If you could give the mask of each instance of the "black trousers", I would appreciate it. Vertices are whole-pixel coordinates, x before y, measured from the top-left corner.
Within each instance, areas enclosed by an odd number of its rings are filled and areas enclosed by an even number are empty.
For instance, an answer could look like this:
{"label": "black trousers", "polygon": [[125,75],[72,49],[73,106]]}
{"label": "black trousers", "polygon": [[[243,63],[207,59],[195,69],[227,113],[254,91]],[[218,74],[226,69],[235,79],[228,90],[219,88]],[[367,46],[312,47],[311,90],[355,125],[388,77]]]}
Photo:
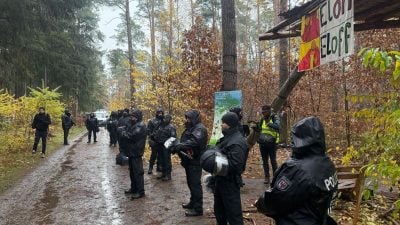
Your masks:
{"label": "black trousers", "polygon": [[144,194],[145,194],[144,185],[144,177],[143,162],[142,157],[129,157],[129,169],[131,184],[131,190],[133,193]]}
{"label": "black trousers", "polygon": [[118,136],[117,138],[117,133],[116,131],[113,131],[109,132],[110,141],[110,145],[114,145],[117,144]]}
{"label": "black trousers", "polygon": [[214,212],[217,221],[217,225],[227,225],[229,222],[229,225],[244,225],[241,205],[240,188],[236,181],[232,179],[223,178],[217,177],[216,180],[216,185],[214,193]]}
{"label": "black trousers", "polygon": [[36,131],[35,134],[35,136],[33,150],[37,151],[37,147],[40,139],[42,140],[42,153],[45,154],[46,152],[47,137],[48,133],[47,131]]}
{"label": "black trousers", "polygon": [[96,129],[89,129],[88,132],[88,141],[89,143],[91,141],[92,133],[93,135],[94,140],[95,142],[97,138],[96,133]]}
{"label": "black trousers", "polygon": [[150,146],[151,150],[151,153],[149,163],[150,167],[153,167],[156,162],[157,159],[157,169],[160,169],[161,167],[161,160],[159,152],[159,146],[158,148],[156,143]]}
{"label": "black trousers", "polygon": [[166,175],[166,174],[170,174],[172,170],[171,155],[171,154],[170,150],[166,149],[163,145],[159,144],[158,143],[158,147],[157,147],[159,152],[161,161],[162,173]]}
{"label": "black trousers", "polygon": [[190,190],[190,201],[189,203],[196,212],[203,212],[203,194],[201,182],[202,169],[200,165],[194,165],[188,164],[190,165],[185,166],[186,177],[189,190]]}
{"label": "black trousers", "polygon": [[63,129],[64,135],[64,144],[68,144],[68,137],[70,128],[69,130],[69,128],[65,128]]}
{"label": "black trousers", "polygon": [[275,143],[268,143],[264,144],[261,144],[259,145],[262,158],[263,164],[264,173],[265,177],[270,177],[269,172],[269,160],[271,161],[272,169],[272,176],[275,171],[276,171],[277,167],[277,163],[276,156],[277,147]]}

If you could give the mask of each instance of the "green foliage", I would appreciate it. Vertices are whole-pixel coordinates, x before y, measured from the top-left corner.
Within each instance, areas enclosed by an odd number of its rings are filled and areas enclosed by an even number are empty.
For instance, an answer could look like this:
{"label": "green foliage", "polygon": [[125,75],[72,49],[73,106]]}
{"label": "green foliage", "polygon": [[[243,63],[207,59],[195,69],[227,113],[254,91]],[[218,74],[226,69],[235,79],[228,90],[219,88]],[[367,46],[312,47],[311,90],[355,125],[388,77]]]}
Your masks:
{"label": "green foliage", "polygon": [[102,89],[100,84],[101,60],[101,53],[98,49],[98,42],[102,40],[102,35],[97,29],[98,18],[94,10],[96,6],[94,1],[68,0],[45,1],[15,0],[3,0],[0,5],[0,78],[0,89],[6,89],[17,97],[25,95],[27,91],[26,86],[40,86],[43,80],[45,85],[53,88],[61,86],[58,91],[63,94],[62,99],[70,105],[83,110],[90,108],[92,104],[100,104],[102,100],[98,98]]}
{"label": "green foliage", "polygon": [[[399,71],[400,55],[398,51],[387,52],[374,48],[372,49],[362,49],[358,55],[362,57],[364,66],[373,68],[375,70],[379,70],[382,74],[385,72],[390,72],[393,87],[392,91],[372,97],[362,98],[364,102],[370,100],[372,106],[362,109],[355,113],[356,117],[362,120],[369,125],[369,129],[362,135],[362,143],[357,152],[353,149],[344,157],[344,161],[349,162],[352,158],[356,158],[360,159],[366,163],[365,170],[365,175],[373,179],[374,183],[379,183],[391,187],[400,188],[400,97],[399,90],[396,88],[399,83],[398,75]],[[400,200],[396,200],[395,205],[399,211]]]}
{"label": "green foliage", "polygon": [[61,95],[58,91],[58,88],[51,90],[48,87],[44,88],[29,89],[31,90],[30,96],[25,96],[18,98],[16,98],[8,92],[4,90],[0,90],[0,144],[0,152],[8,151],[13,152],[17,151],[30,150],[32,143],[32,138],[33,134],[31,131],[31,125],[33,117],[38,111],[39,106],[43,106],[46,108],[46,112],[51,116],[52,124],[50,127],[50,133],[54,133],[58,131],[60,126],[60,116],[64,109],[64,104],[60,102]]}
{"label": "green foliage", "polygon": [[371,67],[377,69],[382,73],[389,71],[387,70],[391,70],[392,76],[392,81],[394,85],[399,85],[400,83],[400,52],[398,51],[382,51],[378,48],[364,48],[359,52],[358,56],[362,56],[363,61],[363,65],[366,67]]}

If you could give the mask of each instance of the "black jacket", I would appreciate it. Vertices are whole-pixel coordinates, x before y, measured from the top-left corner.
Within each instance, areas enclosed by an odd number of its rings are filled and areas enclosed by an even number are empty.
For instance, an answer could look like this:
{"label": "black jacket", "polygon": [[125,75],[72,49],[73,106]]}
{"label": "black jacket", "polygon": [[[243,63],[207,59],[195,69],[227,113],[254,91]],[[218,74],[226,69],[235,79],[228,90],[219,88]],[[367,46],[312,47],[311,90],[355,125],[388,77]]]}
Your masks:
{"label": "black jacket", "polygon": [[275,219],[277,225],[321,225],[332,224],[332,220],[328,215],[328,210],[336,194],[337,188],[337,178],[334,165],[328,156],[325,155],[325,148],[324,133],[322,125],[316,117],[309,117],[299,122],[292,128],[293,152],[292,158],[286,161],[276,172],[273,179],[270,191],[266,191],[263,197],[260,198],[256,205],[258,209],[266,215]]}
{"label": "black jacket", "polygon": [[44,113],[39,113],[35,115],[31,126],[33,130],[34,129],[35,129],[40,132],[47,131],[48,131],[48,128],[51,123],[51,119],[49,115],[50,114]]}
{"label": "black jacket", "polygon": [[126,140],[127,142],[127,148],[124,150],[127,152],[125,152],[128,157],[139,157],[143,156],[144,153],[147,134],[146,124],[142,121],[142,115],[140,111],[140,115],[137,122],[134,124],[130,124],[126,129],[126,130],[121,133],[122,139]]}
{"label": "black jacket", "polygon": [[91,117],[87,118],[85,123],[87,130],[96,130],[98,127],[98,119],[95,117]]}
{"label": "black jacket", "polygon": [[[248,147],[247,142],[240,131],[238,125],[237,127],[231,128],[226,131],[223,131],[224,137],[219,140],[216,145],[217,145],[218,149],[221,149],[221,152],[227,156],[229,164],[228,178],[235,178],[243,172],[245,160],[245,153]],[[223,177],[216,177],[219,178],[225,178]]]}
{"label": "black jacket", "polygon": [[159,127],[161,126],[162,120],[155,117],[153,118],[148,121],[147,132],[148,135],[150,139],[154,141],[155,139],[155,134]]}
{"label": "black jacket", "polygon": [[118,120],[114,117],[110,118],[109,118],[106,123],[106,129],[110,132],[117,132]]}
{"label": "black jacket", "polygon": [[181,154],[180,156],[182,160],[182,165],[185,166],[191,164],[200,165],[200,158],[201,154],[205,151],[207,146],[208,136],[207,130],[200,120],[200,113],[196,110],[190,110],[184,115],[190,119],[191,123],[185,130],[182,134],[181,139],[181,143],[178,144],[177,149],[182,150],[188,154],[192,155],[193,159],[189,159]]}
{"label": "black jacket", "polygon": [[73,121],[73,119],[70,113],[65,113],[67,114],[63,114],[61,118],[62,122],[62,128],[65,129],[69,129],[74,125],[76,124]]}
{"label": "black jacket", "polygon": [[154,141],[159,144],[163,144],[162,145],[171,137],[176,137],[176,131],[175,127],[171,124],[161,124],[161,125],[156,131],[154,135]]}

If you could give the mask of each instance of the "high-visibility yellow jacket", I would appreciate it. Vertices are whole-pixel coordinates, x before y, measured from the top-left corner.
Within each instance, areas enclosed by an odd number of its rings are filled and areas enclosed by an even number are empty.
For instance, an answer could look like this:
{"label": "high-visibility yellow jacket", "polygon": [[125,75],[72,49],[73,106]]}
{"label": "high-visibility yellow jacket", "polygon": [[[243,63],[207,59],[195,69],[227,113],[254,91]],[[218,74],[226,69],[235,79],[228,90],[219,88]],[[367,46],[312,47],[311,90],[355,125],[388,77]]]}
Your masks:
{"label": "high-visibility yellow jacket", "polygon": [[272,115],[271,115],[268,121],[266,119],[262,118],[259,125],[261,135],[262,134],[263,134],[271,136],[275,138],[275,143],[279,143],[279,137],[280,121],[278,116],[274,114]]}

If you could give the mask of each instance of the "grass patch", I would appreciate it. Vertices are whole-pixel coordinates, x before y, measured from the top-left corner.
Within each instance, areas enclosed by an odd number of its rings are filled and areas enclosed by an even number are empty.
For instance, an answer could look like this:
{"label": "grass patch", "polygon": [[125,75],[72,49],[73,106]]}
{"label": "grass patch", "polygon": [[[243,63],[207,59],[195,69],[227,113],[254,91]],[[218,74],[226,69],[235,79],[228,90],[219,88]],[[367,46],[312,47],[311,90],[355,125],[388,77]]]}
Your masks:
{"label": "grass patch", "polygon": [[[13,185],[25,174],[31,169],[37,165],[43,160],[41,157],[41,141],[38,147],[38,152],[34,155],[32,155],[31,148],[24,151],[10,152],[0,152],[0,193],[2,193]],[[62,131],[53,137],[47,139],[47,146],[46,153],[47,157],[57,150],[63,146],[63,136]],[[79,134],[86,130],[85,127],[75,127],[70,130],[69,140],[73,140]],[[31,145],[33,147],[33,139]]]}

